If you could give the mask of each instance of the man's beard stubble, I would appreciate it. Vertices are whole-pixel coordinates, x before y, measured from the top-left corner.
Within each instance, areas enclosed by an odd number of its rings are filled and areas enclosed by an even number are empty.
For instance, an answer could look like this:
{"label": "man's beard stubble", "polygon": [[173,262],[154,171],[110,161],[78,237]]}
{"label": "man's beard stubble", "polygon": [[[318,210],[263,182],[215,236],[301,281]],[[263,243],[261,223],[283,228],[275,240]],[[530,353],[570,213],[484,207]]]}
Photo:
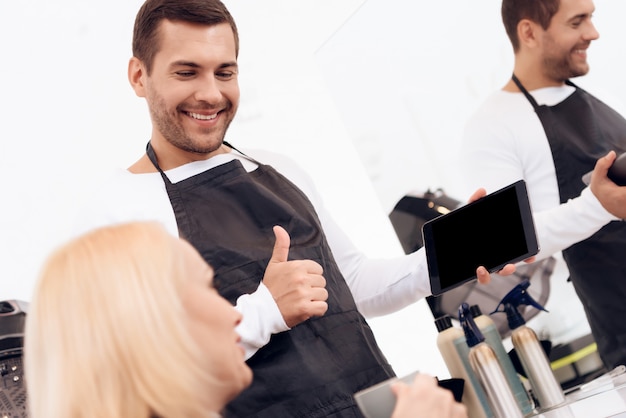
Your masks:
{"label": "man's beard stubble", "polygon": [[[222,132],[216,132],[220,128],[208,129],[201,134],[210,135],[212,132],[216,137],[216,141],[210,140],[205,146],[201,141],[197,141],[191,136],[187,134],[179,118],[182,113],[177,106],[172,115],[168,112],[165,102],[162,97],[154,94],[152,102],[155,106],[150,106],[150,112],[153,122],[163,137],[172,145],[186,152],[198,154],[202,155],[211,153],[220,148],[224,141],[225,136],[233,117],[225,120]],[[228,118],[229,114],[228,111],[233,107],[230,105],[222,112],[221,117]]]}

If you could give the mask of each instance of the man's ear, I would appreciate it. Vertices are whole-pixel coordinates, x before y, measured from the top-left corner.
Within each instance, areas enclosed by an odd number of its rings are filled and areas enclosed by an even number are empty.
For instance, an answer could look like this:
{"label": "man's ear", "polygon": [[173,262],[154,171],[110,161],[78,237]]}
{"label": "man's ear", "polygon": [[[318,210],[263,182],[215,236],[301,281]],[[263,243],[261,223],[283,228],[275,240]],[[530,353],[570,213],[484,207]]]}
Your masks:
{"label": "man's ear", "polygon": [[145,85],[147,74],[145,66],[142,61],[135,57],[133,57],[129,60],[128,69],[128,79],[135,93],[139,97],[145,97]]}
{"label": "man's ear", "polygon": [[517,31],[518,37],[520,44],[520,48],[528,48],[532,49],[536,47],[540,41],[540,31],[541,27],[536,23],[528,19],[522,19],[517,26]]}

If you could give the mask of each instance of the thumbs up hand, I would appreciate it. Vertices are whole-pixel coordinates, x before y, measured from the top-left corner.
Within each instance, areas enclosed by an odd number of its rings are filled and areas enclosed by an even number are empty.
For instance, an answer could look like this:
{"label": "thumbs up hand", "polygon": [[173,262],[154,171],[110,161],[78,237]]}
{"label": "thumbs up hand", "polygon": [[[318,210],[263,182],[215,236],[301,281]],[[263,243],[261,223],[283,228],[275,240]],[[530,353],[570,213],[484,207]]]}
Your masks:
{"label": "thumbs up hand", "polygon": [[328,308],[327,301],[328,293],[325,287],[326,281],[323,275],[323,270],[320,264],[311,260],[294,260],[288,261],[290,238],[286,230],[278,225],[273,227],[276,240],[272,255],[265,272],[263,282],[272,295],[286,323],[290,328],[314,316],[324,315]]}

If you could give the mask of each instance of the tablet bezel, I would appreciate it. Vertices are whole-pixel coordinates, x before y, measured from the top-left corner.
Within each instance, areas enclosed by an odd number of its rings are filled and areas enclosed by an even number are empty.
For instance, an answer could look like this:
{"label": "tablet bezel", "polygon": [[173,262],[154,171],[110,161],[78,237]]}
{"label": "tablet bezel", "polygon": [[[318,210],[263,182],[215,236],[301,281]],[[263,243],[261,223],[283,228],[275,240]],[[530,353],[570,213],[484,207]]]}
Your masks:
{"label": "tablet bezel", "polygon": [[[422,227],[422,232],[427,261],[432,295],[439,295],[445,292],[477,278],[475,270],[482,263],[478,260],[471,270],[468,263],[463,270],[474,272],[466,277],[446,277],[442,279],[440,271],[443,263],[456,263],[461,256],[457,253],[453,254],[444,246],[436,247],[436,242],[447,242],[446,240],[457,240],[461,237],[470,235],[469,242],[476,235],[476,231],[470,231],[471,227],[476,228],[476,209],[485,206],[499,204],[500,199],[493,199],[504,193],[514,193],[516,197],[516,212],[508,213],[504,211],[498,214],[498,222],[517,224],[521,221],[521,228],[511,231],[505,227],[499,236],[490,236],[489,245],[482,247],[487,251],[493,249],[498,251],[503,239],[513,239],[518,240],[514,245],[524,246],[523,251],[513,251],[515,255],[508,255],[490,265],[483,265],[491,273],[499,271],[507,264],[514,264],[537,254],[539,249],[532,213],[524,180],[520,180],[445,214],[424,223]],[[444,232],[448,235],[434,237],[433,226],[440,232],[442,225],[444,229],[449,225],[458,223],[462,216],[466,217],[461,227],[468,226],[468,230],[456,229],[452,232]],[[522,237],[525,245],[519,242]],[[493,211],[494,206],[489,207]]]}

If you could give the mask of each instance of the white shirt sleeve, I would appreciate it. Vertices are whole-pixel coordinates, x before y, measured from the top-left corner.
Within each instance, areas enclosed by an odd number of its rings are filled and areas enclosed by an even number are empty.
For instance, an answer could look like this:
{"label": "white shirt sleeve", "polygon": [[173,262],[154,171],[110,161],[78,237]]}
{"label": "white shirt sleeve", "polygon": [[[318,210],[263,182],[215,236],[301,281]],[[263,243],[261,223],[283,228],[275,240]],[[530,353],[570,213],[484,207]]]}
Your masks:
{"label": "white shirt sleeve", "polygon": [[266,286],[261,282],[255,293],[242,295],[237,299],[235,308],[241,313],[243,317],[242,321],[237,328],[237,331],[241,337],[246,354],[246,359],[248,359],[262,347],[268,343],[272,334],[276,334],[290,329],[285,322],[279,309],[272,296]]}
{"label": "white shirt sleeve", "polygon": [[545,258],[591,236],[609,222],[618,219],[604,208],[588,187],[582,191],[580,196],[560,205],[534,213],[535,224],[538,240],[541,246],[537,259]]}

